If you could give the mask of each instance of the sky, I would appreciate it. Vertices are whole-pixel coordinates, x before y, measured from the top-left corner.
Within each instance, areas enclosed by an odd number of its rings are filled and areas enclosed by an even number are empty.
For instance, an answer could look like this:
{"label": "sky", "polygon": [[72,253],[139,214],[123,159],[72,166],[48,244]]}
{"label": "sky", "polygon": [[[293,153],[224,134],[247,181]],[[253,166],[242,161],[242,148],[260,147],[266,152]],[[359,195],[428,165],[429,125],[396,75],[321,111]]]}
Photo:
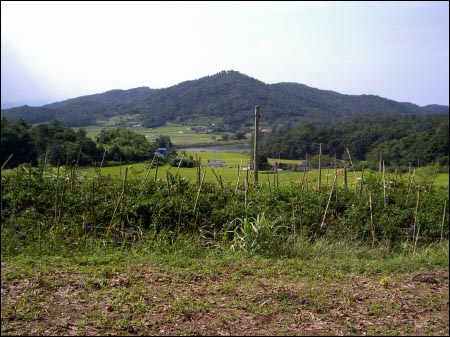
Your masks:
{"label": "sky", "polygon": [[429,104],[449,105],[449,1],[333,2],[284,1],[242,2],[131,2],[75,2],[61,1],[39,2],[1,1],[1,107],[17,105],[39,105],[116,89],[129,89],[144,86],[152,88],[164,88],[217,73],[223,70],[235,70],[266,83],[294,82],[320,89],[355,95],[372,94],[402,102],[410,102],[421,106]]}

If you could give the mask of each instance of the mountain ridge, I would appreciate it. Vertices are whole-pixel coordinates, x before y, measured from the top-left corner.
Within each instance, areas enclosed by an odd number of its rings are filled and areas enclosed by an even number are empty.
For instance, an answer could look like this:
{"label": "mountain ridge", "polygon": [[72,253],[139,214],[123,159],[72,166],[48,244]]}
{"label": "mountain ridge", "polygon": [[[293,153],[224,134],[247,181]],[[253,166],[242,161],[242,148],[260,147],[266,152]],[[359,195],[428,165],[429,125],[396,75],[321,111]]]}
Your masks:
{"label": "mountain ridge", "polygon": [[399,102],[372,94],[356,95],[341,94],[335,91],[318,89],[300,83],[286,82],[268,84],[234,70],[228,70],[196,79],[182,82],[170,87],[159,89],[152,89],[148,87],[139,87],[125,90],[115,89],[100,93],[78,97],[37,107],[24,106],[1,110],[1,116],[13,120],[23,118],[30,123],[46,122],[56,118],[70,126],[83,126],[99,124],[103,120],[116,116],[133,116],[147,127],[159,126],[167,122],[184,123],[205,120],[212,121],[226,129],[236,129],[252,123],[255,104],[261,106],[262,121],[273,126],[278,125],[294,125],[302,123],[324,124],[348,120],[371,119],[379,115],[418,114],[449,114],[449,106],[430,104],[422,107],[409,102]]}

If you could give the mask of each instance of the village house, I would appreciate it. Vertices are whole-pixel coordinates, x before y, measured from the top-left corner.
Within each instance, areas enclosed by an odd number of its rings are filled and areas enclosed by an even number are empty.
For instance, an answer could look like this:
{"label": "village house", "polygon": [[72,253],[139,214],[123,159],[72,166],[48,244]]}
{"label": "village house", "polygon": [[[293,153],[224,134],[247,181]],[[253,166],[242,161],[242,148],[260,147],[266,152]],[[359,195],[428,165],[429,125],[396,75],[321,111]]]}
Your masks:
{"label": "village house", "polygon": [[219,160],[208,160],[207,163],[207,167],[220,168],[224,168],[231,167],[226,165],[226,162]]}

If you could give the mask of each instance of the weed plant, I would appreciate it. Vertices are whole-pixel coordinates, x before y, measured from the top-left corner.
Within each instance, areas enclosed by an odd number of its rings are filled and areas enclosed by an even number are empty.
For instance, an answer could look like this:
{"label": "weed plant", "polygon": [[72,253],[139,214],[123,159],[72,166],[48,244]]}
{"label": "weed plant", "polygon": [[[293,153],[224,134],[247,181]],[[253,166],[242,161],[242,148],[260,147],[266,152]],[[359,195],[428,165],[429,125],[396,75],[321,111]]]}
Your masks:
{"label": "weed plant", "polygon": [[367,173],[357,189],[327,185],[319,190],[302,182],[276,186],[245,186],[243,178],[238,186],[234,183],[192,182],[177,175],[167,174],[166,180],[131,176],[120,179],[100,176],[80,177],[75,168],[46,171],[41,169],[22,166],[2,176],[1,193],[1,231],[2,257],[26,253],[44,255],[69,255],[78,250],[125,250],[158,251],[171,254],[187,254],[194,257],[205,255],[205,250],[228,251],[270,257],[302,257],[307,259],[317,255],[337,255],[351,248],[354,256],[367,254],[367,248],[378,247],[378,253],[385,251],[414,251],[431,244],[448,240],[448,188],[417,183],[413,178],[388,184],[377,173]]}

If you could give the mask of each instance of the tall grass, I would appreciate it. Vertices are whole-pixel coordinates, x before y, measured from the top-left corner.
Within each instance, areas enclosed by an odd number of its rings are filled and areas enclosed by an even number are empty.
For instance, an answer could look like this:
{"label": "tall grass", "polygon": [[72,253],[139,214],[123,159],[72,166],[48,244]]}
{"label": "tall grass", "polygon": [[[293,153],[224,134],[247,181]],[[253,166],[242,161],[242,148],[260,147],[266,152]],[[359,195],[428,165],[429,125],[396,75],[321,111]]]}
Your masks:
{"label": "tall grass", "polygon": [[202,248],[215,246],[219,252],[229,249],[251,255],[272,256],[306,256],[321,247],[321,242],[328,242],[322,249],[344,242],[350,247],[368,246],[397,250],[405,246],[419,249],[434,242],[449,240],[448,212],[443,210],[444,205],[448,208],[448,188],[436,186],[430,188],[430,181],[399,180],[386,186],[382,178],[375,173],[367,173],[358,188],[324,186],[320,191],[300,182],[270,186],[244,187],[244,178],[240,184],[232,183],[203,182],[200,186],[186,178],[169,174],[165,180],[150,176],[146,179],[132,174],[118,178],[79,175],[75,170],[43,171],[39,168],[19,168],[2,176],[1,194],[2,244],[2,256],[19,254],[25,252],[42,255],[55,253],[64,255],[80,249],[127,249],[139,247],[143,249],[165,250],[174,253],[187,236],[192,244],[191,255],[201,254]]}

